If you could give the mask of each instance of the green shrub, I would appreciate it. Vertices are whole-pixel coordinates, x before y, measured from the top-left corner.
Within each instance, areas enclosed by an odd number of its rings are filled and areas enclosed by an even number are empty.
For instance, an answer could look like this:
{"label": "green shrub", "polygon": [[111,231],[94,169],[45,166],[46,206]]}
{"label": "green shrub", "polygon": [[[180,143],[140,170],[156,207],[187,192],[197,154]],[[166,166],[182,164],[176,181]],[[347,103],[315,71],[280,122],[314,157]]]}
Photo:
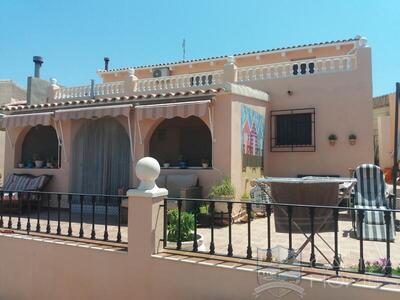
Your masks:
{"label": "green shrub", "polygon": [[250,196],[248,192],[244,192],[241,197],[242,200],[250,200]]}
{"label": "green shrub", "polygon": [[334,141],[338,140],[337,139],[337,136],[334,134],[330,134],[332,135],[329,135],[328,139]]}
{"label": "green shrub", "polygon": [[[181,242],[193,240],[193,234],[195,223],[194,214],[186,212],[181,212],[181,220],[180,224],[181,228]],[[178,242],[178,225],[179,221],[178,214],[178,209],[173,209],[168,212],[168,233],[167,240],[173,242]]]}
{"label": "green shrub", "polygon": [[209,204],[204,204],[200,206],[199,207],[198,213],[203,214],[208,214],[209,210]]}
{"label": "green shrub", "polygon": [[223,196],[234,197],[235,193],[235,190],[231,182],[231,180],[229,177],[225,177],[222,182],[213,186],[209,194],[209,198],[215,198]]}

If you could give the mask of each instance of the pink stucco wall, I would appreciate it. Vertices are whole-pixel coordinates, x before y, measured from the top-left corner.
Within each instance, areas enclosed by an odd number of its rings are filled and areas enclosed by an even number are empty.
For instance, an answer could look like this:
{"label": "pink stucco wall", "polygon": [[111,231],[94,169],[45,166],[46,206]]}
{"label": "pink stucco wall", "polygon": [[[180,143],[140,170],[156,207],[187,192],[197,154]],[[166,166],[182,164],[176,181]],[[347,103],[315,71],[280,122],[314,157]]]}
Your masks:
{"label": "pink stucco wall", "polygon": [[[236,260],[237,267],[228,263],[224,265],[218,256],[198,260],[189,258],[185,260],[160,258],[153,255],[160,244],[160,226],[163,222],[159,207],[163,202],[162,198],[129,197],[129,243],[127,252],[113,251],[92,248],[88,245],[47,241],[29,237],[21,238],[0,235],[0,246],[3,259],[0,263],[0,299],[88,299],[150,299],[253,299],[255,288],[259,286],[255,264],[249,265],[244,261]],[[296,285],[304,289],[305,299],[387,299],[398,299],[398,292],[385,288],[384,284],[364,282],[360,281],[355,284],[348,278],[343,280],[343,285],[334,284],[333,273],[327,272],[315,275],[314,279],[304,270],[301,275],[307,275]],[[271,299],[272,295],[267,291],[259,295],[259,299]],[[298,293],[290,293],[282,299],[299,299]]]}

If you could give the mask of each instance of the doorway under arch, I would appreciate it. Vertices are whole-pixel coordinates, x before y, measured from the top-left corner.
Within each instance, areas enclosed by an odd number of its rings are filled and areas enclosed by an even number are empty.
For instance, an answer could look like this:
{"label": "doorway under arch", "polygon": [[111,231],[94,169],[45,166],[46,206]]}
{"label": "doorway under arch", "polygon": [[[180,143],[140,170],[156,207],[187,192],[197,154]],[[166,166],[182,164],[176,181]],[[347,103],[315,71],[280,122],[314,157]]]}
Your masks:
{"label": "doorway under arch", "polygon": [[116,120],[112,118],[101,118],[96,120],[86,120],[74,138],[72,150],[71,187],[72,192],[83,194],[91,194],[114,195],[123,194],[128,188],[129,184],[131,159],[130,156],[130,144],[128,135],[122,125]]}

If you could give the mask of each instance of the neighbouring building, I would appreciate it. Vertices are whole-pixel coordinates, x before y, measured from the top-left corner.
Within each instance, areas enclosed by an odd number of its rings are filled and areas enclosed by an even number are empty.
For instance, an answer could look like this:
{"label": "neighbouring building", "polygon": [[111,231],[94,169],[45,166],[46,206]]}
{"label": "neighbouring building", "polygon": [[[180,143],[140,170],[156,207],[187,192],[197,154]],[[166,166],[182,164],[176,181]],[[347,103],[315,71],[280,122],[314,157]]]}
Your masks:
{"label": "neighbouring building", "polygon": [[[26,90],[21,87],[11,80],[0,80],[0,106],[18,105],[22,104],[22,105],[26,104]],[[0,130],[0,182],[4,181],[3,180],[4,170],[5,146],[6,140],[5,131]]]}
{"label": "neighbouring building", "polygon": [[[249,179],[261,176],[333,175],[349,176],[349,170],[362,163],[371,163],[374,159],[372,87],[371,80],[371,51],[365,38],[356,37],[351,39],[252,52],[194,60],[117,69],[108,69],[108,59],[104,69],[97,72],[104,83],[75,87],[60,87],[55,79],[47,85],[42,83],[44,101],[3,108],[3,125],[10,141],[6,146],[6,174],[14,173],[49,174],[54,175],[47,189],[52,191],[67,192],[116,194],[136,184],[133,166],[142,156],[154,156],[162,166],[162,175],[183,174],[196,174],[205,197],[211,186],[226,176],[231,177],[238,198],[249,188]],[[328,136],[334,133],[338,138],[334,145],[329,144]],[[356,135],[357,139],[354,145],[349,142],[349,135]]]}
{"label": "neighbouring building", "polygon": [[376,159],[379,164],[381,168],[385,169],[392,168],[393,164],[394,143],[395,103],[395,93],[391,93],[384,95],[373,98],[373,105],[374,127],[374,136],[376,148]]}

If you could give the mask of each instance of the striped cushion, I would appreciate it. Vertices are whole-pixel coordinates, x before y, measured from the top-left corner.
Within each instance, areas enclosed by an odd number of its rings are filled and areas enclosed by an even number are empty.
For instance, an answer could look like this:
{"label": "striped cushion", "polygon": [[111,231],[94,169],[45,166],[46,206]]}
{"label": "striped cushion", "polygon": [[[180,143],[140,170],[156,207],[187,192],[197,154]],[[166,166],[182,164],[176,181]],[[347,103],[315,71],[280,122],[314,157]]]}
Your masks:
{"label": "striped cushion", "polygon": [[3,188],[4,191],[39,191],[43,189],[48,182],[52,176],[46,175],[34,176],[27,174],[10,174],[6,179]]}
{"label": "striped cushion", "polygon": [[[357,167],[354,175],[357,180],[357,184],[355,188],[354,208],[377,209],[381,211],[364,211],[363,228],[363,238],[367,240],[382,241],[386,241],[386,226],[384,216],[384,211],[389,208],[388,201],[385,195],[385,185],[383,173],[379,167],[372,164],[364,164]],[[395,231],[393,230],[394,226],[393,217],[391,214],[390,231],[390,241],[394,240]],[[357,212],[356,214],[357,237],[360,237],[360,230]]]}

